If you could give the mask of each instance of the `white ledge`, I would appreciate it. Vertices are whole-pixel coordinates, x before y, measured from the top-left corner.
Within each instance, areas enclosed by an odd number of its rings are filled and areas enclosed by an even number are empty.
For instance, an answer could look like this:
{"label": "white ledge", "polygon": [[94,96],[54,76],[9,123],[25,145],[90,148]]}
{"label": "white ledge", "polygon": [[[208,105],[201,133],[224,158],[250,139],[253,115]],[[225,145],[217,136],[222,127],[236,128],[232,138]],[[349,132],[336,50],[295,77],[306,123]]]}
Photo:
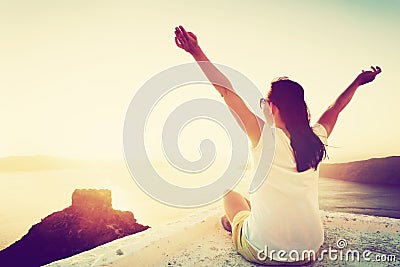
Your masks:
{"label": "white ledge", "polygon": [[[242,258],[234,249],[230,234],[220,227],[220,218],[223,213],[222,207],[215,207],[208,210],[196,213],[170,223],[119,239],[71,257],[48,264],[47,266],[57,267],[72,266],[192,266],[255,266]],[[378,254],[395,255],[396,262],[356,262],[346,263],[355,266],[365,266],[369,264],[376,266],[395,266],[400,263],[399,245],[400,241],[400,219],[344,213],[321,211],[321,217],[324,223],[325,235],[325,241],[323,245],[325,249],[337,247],[336,242],[343,237],[349,244],[343,250],[356,249],[361,253],[367,249],[372,252],[371,258]],[[313,266],[334,266],[346,264],[325,258],[321,261],[317,261]]]}

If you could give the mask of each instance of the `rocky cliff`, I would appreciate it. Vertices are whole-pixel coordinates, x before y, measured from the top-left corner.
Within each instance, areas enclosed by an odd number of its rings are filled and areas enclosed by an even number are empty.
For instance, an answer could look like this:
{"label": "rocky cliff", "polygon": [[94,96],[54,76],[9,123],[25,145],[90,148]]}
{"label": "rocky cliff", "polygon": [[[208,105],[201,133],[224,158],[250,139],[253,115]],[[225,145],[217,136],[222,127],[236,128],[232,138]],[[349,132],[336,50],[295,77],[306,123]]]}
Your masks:
{"label": "rocky cliff", "polygon": [[321,164],[320,171],[320,176],[323,177],[339,179],[349,181],[365,183],[383,184],[392,185],[400,185],[400,156],[391,156],[393,157],[379,158],[375,158],[367,160],[346,163],[328,164]]}
{"label": "rocky cliff", "polygon": [[28,233],[19,240],[4,250],[0,251],[0,266],[39,266],[60,259],[65,258],[100,245],[122,237],[146,230],[150,227],[138,224],[132,212],[113,210],[111,202],[111,191],[106,190],[82,189],[73,191],[72,200],[72,205],[61,211],[55,212],[43,219],[37,224],[32,226]]}

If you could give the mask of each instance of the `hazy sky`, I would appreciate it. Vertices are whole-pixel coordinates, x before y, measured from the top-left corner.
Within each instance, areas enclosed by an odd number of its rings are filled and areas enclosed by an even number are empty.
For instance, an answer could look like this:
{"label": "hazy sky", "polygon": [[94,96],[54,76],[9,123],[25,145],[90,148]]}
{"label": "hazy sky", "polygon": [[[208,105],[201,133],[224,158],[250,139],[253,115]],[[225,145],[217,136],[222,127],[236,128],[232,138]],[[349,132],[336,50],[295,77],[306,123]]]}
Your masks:
{"label": "hazy sky", "polygon": [[195,2],[179,1],[50,1],[0,1],[0,18],[0,156],[40,154],[87,158],[122,158],[122,129],[126,110],[136,90],[151,76],[168,67],[192,61],[192,57],[175,47],[173,36],[174,27],[180,24],[197,34],[201,47],[212,60],[232,67],[247,75],[265,93],[270,82],[274,77],[286,75],[302,84],[305,89],[307,102],[314,122],[323,111],[347,86],[361,70],[373,65],[381,65],[383,72],[374,83],[360,88],[353,100],[343,113],[329,141],[333,147],[328,151],[332,162],[400,154],[400,129],[398,116],[400,112],[400,80],[398,76],[400,58],[399,49],[400,1],[199,1]]}

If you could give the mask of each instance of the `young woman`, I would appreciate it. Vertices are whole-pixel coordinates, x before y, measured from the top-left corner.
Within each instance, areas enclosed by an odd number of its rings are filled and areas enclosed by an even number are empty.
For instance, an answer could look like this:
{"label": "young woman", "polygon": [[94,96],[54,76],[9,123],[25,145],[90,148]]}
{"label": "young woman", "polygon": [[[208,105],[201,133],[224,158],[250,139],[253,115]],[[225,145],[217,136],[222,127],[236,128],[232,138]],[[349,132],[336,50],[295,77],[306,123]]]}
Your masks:
{"label": "young woman", "polygon": [[175,41],[178,47],[191,54],[198,63],[207,77],[224,99],[229,108],[238,116],[252,144],[251,150],[255,163],[259,159],[263,148],[264,123],[276,128],[275,142],[276,148],[274,159],[268,177],[258,190],[250,195],[250,202],[237,192],[232,191],[225,195],[223,202],[226,214],[221,221],[226,229],[232,231],[232,238],[237,251],[249,261],[262,264],[302,264],[314,260],[323,241],[324,237],[318,202],[318,165],[325,156],[325,146],[337,120],[339,114],[351,100],[358,87],[374,80],[381,71],[380,67],[371,67],[373,71],[362,71],[350,85],[322,115],[314,126],[310,127],[308,109],[304,100],[304,90],[299,84],[284,77],[271,83],[271,87],[265,98],[259,100],[265,116],[265,122],[251,112],[244,102],[233,90],[229,81],[209,60],[199,46],[196,36],[181,26],[175,28]]}

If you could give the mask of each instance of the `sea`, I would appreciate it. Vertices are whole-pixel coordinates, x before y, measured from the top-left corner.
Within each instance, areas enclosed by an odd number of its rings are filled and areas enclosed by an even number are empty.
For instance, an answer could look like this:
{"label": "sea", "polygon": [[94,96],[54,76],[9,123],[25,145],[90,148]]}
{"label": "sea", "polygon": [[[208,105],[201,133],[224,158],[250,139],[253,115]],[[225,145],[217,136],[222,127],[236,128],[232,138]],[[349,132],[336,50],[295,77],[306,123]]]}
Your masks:
{"label": "sea", "polygon": [[[138,223],[154,227],[209,207],[191,208],[172,207],[164,204],[144,193],[135,182],[124,164],[118,164],[110,166],[34,171],[0,172],[0,250],[5,248],[19,239],[28,232],[31,226],[39,222],[48,215],[54,212],[59,211],[71,205],[71,197],[74,190],[87,188],[108,189],[112,190],[112,202],[114,209],[132,211]],[[364,184],[321,177],[319,181],[319,196],[320,208],[324,210],[400,218],[400,187],[372,184]],[[246,193],[246,176],[243,181],[236,190]],[[174,172],[164,166],[158,166],[160,173],[169,174]],[[201,177],[197,177],[197,185]]]}

